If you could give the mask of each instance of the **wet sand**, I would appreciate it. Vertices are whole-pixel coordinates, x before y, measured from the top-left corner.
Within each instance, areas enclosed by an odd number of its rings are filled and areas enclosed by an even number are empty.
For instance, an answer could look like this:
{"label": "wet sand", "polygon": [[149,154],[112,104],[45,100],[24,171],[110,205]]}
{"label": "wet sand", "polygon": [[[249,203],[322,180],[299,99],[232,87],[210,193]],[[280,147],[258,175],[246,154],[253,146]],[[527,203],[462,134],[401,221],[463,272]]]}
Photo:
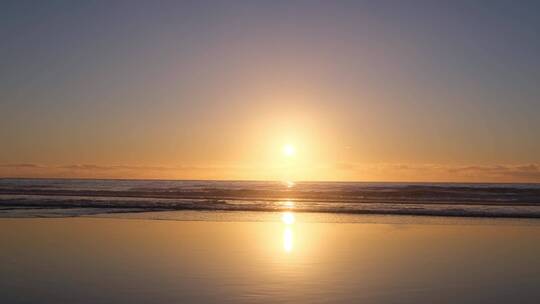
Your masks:
{"label": "wet sand", "polygon": [[[0,219],[0,236],[1,252],[0,287],[2,303],[538,303],[540,294],[540,220],[446,220],[442,218],[423,218],[391,216],[354,216],[354,220],[327,221],[308,214],[295,215],[294,222],[281,220],[282,214],[252,215],[257,221],[244,221],[236,216],[221,216],[218,221],[201,215],[178,212],[177,220],[156,220],[140,218],[102,218],[86,217],[62,218]],[[251,218],[247,213],[243,219]]]}

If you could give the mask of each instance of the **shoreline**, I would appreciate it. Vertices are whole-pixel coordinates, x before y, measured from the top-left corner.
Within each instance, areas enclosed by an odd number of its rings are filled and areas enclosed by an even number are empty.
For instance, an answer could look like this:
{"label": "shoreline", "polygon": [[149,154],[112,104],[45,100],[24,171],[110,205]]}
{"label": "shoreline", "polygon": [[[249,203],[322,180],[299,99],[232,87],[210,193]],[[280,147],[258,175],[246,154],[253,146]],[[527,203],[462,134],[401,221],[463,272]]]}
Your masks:
{"label": "shoreline", "polygon": [[405,224],[441,224],[472,225],[483,224],[490,225],[495,224],[540,225],[540,220],[536,218],[524,217],[478,217],[444,216],[392,214],[362,214],[340,213],[308,212],[299,212],[291,210],[257,211],[184,210],[141,211],[103,212],[96,210],[92,212],[82,213],[78,212],[66,214],[65,209],[48,209],[48,213],[31,209],[16,213],[3,213],[0,208],[0,220],[7,219],[38,219],[87,218],[122,219],[180,221],[236,222],[280,222],[282,214],[291,213],[302,223],[338,223]]}
{"label": "shoreline", "polygon": [[[0,218],[6,217],[10,217],[10,213],[27,211],[38,216],[41,212],[45,217],[52,212],[66,213],[68,216],[72,210],[73,216],[92,214],[113,214],[136,213],[171,212],[193,211],[194,212],[251,212],[256,213],[263,212],[290,212],[337,215],[360,215],[399,216],[430,217],[472,218],[540,219],[540,210],[535,213],[500,213],[464,210],[459,209],[455,210],[347,210],[327,210],[303,208],[299,209],[286,208],[278,209],[251,208],[247,207],[241,208],[221,208],[199,206],[190,208],[157,208],[147,207],[143,208],[136,206],[123,205],[117,206],[108,206],[104,207],[98,204],[94,205],[78,206],[68,206],[51,204],[44,207],[39,204],[4,204],[0,203]],[[451,205],[453,207],[468,206],[466,205]],[[514,207],[512,206],[503,206],[506,207]]]}

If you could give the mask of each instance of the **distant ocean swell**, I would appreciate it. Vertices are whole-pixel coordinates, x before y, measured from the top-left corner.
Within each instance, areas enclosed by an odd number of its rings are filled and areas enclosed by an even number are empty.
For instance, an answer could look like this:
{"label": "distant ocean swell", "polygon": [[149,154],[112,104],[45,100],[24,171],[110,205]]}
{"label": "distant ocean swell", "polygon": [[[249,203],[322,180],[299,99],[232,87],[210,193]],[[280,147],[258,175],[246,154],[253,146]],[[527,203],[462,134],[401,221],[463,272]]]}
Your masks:
{"label": "distant ocean swell", "polygon": [[32,179],[0,179],[0,216],[6,216],[24,209],[41,210],[59,209],[66,210],[94,210],[98,213],[168,211],[177,210],[262,211],[272,211],[291,210],[301,212],[317,212],[363,214],[382,214],[481,217],[507,217],[540,218],[540,184],[458,184],[436,183],[353,183],[313,182],[286,183],[274,182],[188,181],[123,180]]}

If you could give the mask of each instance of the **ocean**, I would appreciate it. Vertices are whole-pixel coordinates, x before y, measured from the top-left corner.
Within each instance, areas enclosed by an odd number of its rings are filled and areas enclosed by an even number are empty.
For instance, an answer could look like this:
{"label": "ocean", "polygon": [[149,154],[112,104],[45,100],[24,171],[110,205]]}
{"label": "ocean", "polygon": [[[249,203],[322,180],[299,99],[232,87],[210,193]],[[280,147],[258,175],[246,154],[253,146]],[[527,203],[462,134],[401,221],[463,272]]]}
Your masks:
{"label": "ocean", "polygon": [[0,303],[436,303],[538,303],[540,275],[540,186],[520,184],[355,183],[308,182],[200,181],[42,179],[1,179],[0,184],[0,259],[3,263],[0,272]]}
{"label": "ocean", "polygon": [[21,217],[71,216],[101,214],[185,210],[216,211],[284,211],[351,214],[454,216],[465,217],[501,217],[540,218],[540,184],[417,183],[328,182],[225,181],[149,180],[45,179],[0,179],[0,217]]}

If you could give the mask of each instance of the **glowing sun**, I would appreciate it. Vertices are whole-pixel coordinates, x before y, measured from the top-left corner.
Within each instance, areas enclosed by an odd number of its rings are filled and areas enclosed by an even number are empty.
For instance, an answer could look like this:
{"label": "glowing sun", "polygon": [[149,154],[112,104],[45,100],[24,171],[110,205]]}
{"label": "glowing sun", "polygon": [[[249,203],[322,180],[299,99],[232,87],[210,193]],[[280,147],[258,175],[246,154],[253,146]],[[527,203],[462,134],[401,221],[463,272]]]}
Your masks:
{"label": "glowing sun", "polygon": [[283,155],[289,157],[294,156],[296,154],[296,150],[294,146],[290,144],[287,144],[283,146],[282,151]]}

